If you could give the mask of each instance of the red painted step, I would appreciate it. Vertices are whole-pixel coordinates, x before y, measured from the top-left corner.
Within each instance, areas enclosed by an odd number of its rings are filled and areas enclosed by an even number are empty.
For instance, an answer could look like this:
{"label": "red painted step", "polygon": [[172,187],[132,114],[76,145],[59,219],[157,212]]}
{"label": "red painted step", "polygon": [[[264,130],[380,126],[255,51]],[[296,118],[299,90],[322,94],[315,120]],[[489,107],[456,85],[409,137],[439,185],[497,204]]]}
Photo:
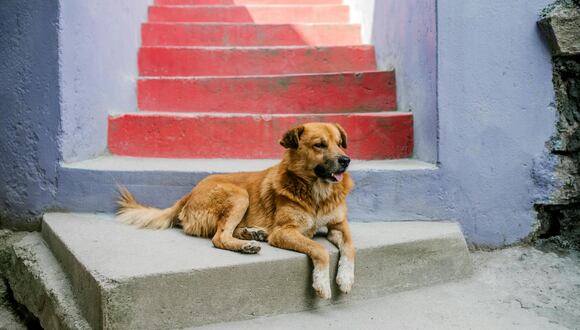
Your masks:
{"label": "red painted step", "polygon": [[268,23],[349,23],[349,12],[348,7],[343,5],[306,6],[292,5],[285,6],[281,5],[277,5],[271,6],[266,5],[262,6],[153,6],[149,7],[149,22],[225,22]]}
{"label": "red painted step", "polygon": [[226,24],[204,23],[147,23],[142,25],[142,46],[274,46],[297,45],[327,46],[334,45],[361,45],[360,26],[352,24],[266,24],[262,25],[241,23]]}
{"label": "red painted step", "polygon": [[237,77],[187,78],[178,79],[166,78],[142,79],[138,82],[138,91],[139,109],[147,111],[196,112],[274,113],[331,113],[387,111],[396,109],[395,76],[393,72],[366,72],[364,73],[340,73],[315,75]]}
{"label": "red painted step", "polygon": [[109,117],[109,150],[116,155],[147,157],[184,158],[235,158],[244,159],[267,158],[280,158],[283,149],[277,142],[287,129],[300,123],[318,121],[339,123],[349,132],[349,145],[347,152],[353,159],[372,159],[403,158],[411,155],[413,146],[413,124],[411,113],[392,113],[304,115],[250,115],[184,114],[134,113]]}
{"label": "red painted step", "polygon": [[259,4],[264,5],[303,5],[308,4],[312,5],[335,4],[342,4],[342,0],[155,0],[155,4],[160,5],[255,5]]}
{"label": "red painted step", "polygon": [[373,46],[357,46],[319,47],[297,46],[299,47],[249,48],[174,47],[141,47],[139,54],[139,72],[141,76],[225,76],[248,75],[271,75],[301,73],[320,73],[350,71],[370,71],[376,68]]}

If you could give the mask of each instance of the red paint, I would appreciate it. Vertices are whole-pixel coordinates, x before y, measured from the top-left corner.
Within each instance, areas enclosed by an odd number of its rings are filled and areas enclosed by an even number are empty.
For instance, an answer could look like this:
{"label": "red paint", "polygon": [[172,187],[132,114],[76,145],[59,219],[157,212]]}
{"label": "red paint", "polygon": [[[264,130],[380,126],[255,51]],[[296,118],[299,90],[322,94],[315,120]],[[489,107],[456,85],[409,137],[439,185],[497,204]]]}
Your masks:
{"label": "red paint", "polygon": [[288,48],[214,48],[200,47],[196,48],[146,47],[141,48],[139,54],[139,71],[141,76],[228,76],[251,75],[268,75],[302,73],[318,73],[352,71],[368,71],[376,69],[374,51],[373,46],[357,46],[317,47],[301,46]]}
{"label": "red paint", "polygon": [[109,117],[108,143],[110,151],[115,155],[170,158],[279,158],[284,150],[277,142],[286,130],[300,123],[318,121],[340,123],[349,133],[348,155],[356,159],[384,159],[410,157],[413,151],[413,116],[409,113],[387,112],[396,108],[396,88],[394,72],[376,72],[374,47],[360,45],[360,26],[349,24],[349,9],[339,0],[155,0],[155,5],[149,8],[149,22],[142,26],[142,47],[139,53],[138,101],[141,112]]}
{"label": "red paint", "polygon": [[259,4],[264,5],[302,5],[309,4],[313,5],[334,4],[342,4],[342,0],[155,0],[155,4],[160,5],[255,5]]}
{"label": "red paint", "polygon": [[138,91],[139,109],[147,111],[198,112],[273,113],[322,113],[367,112],[395,110],[396,104],[395,76],[393,72],[367,72],[365,73],[350,73],[292,76],[242,77],[143,79],[138,82]]}
{"label": "red paint", "polygon": [[288,6],[279,5],[275,6],[161,6],[153,6],[149,7],[149,22],[218,22],[273,23],[349,23],[349,11],[347,6],[341,5],[309,6],[302,6],[292,5]]}
{"label": "red paint", "polygon": [[352,24],[281,24],[238,24],[172,23],[147,23],[142,26],[142,46],[279,46],[302,45],[321,46],[344,45],[361,45],[360,26]]}
{"label": "red paint", "polygon": [[109,150],[116,155],[150,157],[179,158],[239,158],[243,159],[266,158],[279,158],[283,150],[278,141],[286,130],[299,123],[319,121],[340,123],[349,134],[349,147],[346,152],[354,159],[377,159],[409,157],[412,153],[413,143],[413,122],[411,113],[382,113],[331,115],[250,115],[238,116],[207,114],[188,115],[143,113],[141,114],[128,114],[109,118]]}

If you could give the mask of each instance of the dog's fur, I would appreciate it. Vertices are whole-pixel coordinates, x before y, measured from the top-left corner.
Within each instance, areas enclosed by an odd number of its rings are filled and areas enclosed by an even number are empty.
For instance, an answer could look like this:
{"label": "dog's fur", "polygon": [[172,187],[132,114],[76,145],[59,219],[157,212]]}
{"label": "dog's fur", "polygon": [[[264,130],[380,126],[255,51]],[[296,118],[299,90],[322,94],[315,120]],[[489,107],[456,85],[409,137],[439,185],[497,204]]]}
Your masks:
{"label": "dog's fur", "polygon": [[266,241],[273,246],[305,253],[313,260],[313,286],[317,294],[326,300],[331,297],[329,274],[329,253],[323,246],[311,239],[320,227],[328,227],[328,239],[339,248],[341,254],[336,281],[341,291],[347,293],[351,290],[354,280],[354,265],[355,251],[347,219],[346,197],[353,186],[351,178],[345,171],[350,160],[344,153],[348,141],[344,129],[337,124],[319,123],[308,123],[293,128],[284,135],[280,143],[286,149],[281,163],[260,172],[212,175],[201,181],[192,191],[169,208],[163,210],[141,206],[125,188],[121,190],[117,219],[121,222],[145,228],[163,229],[180,225],[186,234],[211,238],[215,247],[245,253],[257,253],[260,249],[259,241]]}

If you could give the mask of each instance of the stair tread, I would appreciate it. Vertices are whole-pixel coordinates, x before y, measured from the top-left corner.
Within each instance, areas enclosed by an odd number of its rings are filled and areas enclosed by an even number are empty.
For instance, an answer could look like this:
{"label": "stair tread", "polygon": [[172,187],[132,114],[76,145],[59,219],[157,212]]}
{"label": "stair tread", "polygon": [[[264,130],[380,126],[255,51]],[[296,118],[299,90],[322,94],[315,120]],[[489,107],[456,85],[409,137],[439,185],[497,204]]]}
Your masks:
{"label": "stair tread", "polygon": [[156,46],[142,46],[141,49],[184,49],[201,50],[231,50],[250,51],[254,50],[259,51],[282,50],[309,50],[313,49],[317,50],[342,49],[348,48],[349,49],[362,49],[367,50],[374,49],[374,45],[364,45],[359,44],[355,45],[330,45],[326,46],[300,45],[265,46],[183,46],[179,45],[175,46],[170,45]]}
{"label": "stair tread", "polygon": [[187,118],[210,117],[226,118],[237,117],[272,118],[302,117],[315,116],[342,116],[351,117],[355,116],[366,117],[406,117],[411,116],[411,113],[405,112],[382,111],[374,112],[352,112],[344,113],[340,112],[334,113],[249,113],[227,112],[177,112],[155,111],[140,111],[138,112],[110,112],[109,114],[111,118],[117,118],[126,116],[153,117],[176,117]]}
{"label": "stair tread", "polygon": [[[166,273],[187,272],[197,269],[217,268],[238,265],[268,262],[274,260],[284,260],[292,258],[307,258],[302,254],[272,247],[265,243],[262,244],[262,249],[258,255],[251,256],[213,248],[209,239],[186,236],[179,228],[157,231],[143,230],[115,222],[112,215],[100,214],[66,213],[47,213],[44,218],[51,230],[73,250],[79,252],[77,256],[89,271],[95,271],[110,279],[120,279]],[[428,240],[445,237],[449,235],[461,235],[461,230],[454,222],[403,221],[395,222],[350,223],[358,251],[383,246],[392,246],[422,240]],[[337,249],[325,239],[321,237],[316,238],[336,254]],[[143,249],[144,245],[149,245],[152,250]],[[196,250],[200,253],[189,253]],[[176,256],[181,251],[182,255]]]}
{"label": "stair tread", "polygon": [[[98,171],[131,172],[172,172],[191,173],[195,172],[212,173],[231,173],[251,171],[259,171],[265,169],[278,163],[280,159],[189,159],[167,158],[127,157],[111,155],[107,155],[96,158],[72,163],[61,164],[65,168],[72,169]],[[437,170],[436,165],[418,160],[412,159],[396,159],[392,160],[353,160],[349,168],[349,172],[368,171],[414,171]]]}
{"label": "stair tread", "polygon": [[241,76],[237,75],[223,76],[140,76],[137,80],[190,80],[233,79],[245,79],[270,78],[281,78],[304,77],[329,76],[336,76],[348,74],[361,74],[384,73],[394,73],[394,71],[384,70],[362,70],[360,71],[350,71],[332,72],[310,73],[297,73],[275,74],[253,75],[245,75]]}
{"label": "stair tread", "polygon": [[[209,5],[220,4],[224,5],[231,4],[235,4],[239,5],[256,3],[265,4],[296,4],[296,0],[282,0],[278,1],[272,0],[229,0],[230,2],[226,0],[157,0],[153,3],[160,5],[183,4],[204,4]],[[342,4],[342,0],[327,0],[317,1],[307,0],[301,3],[305,5],[318,4]]]}
{"label": "stair tread", "polygon": [[[178,229],[158,231],[138,229],[114,222],[111,215],[48,213],[44,215],[43,236],[69,275],[78,274],[72,278],[73,286],[88,320],[94,328],[106,327],[111,328],[179,328],[221,321],[246,319],[262,315],[303,310],[332,303],[371,298],[406,289],[462,278],[471,275],[470,257],[459,226],[455,223],[425,221],[367,223],[350,223],[358,253],[354,289],[348,296],[339,294],[335,288],[333,301],[321,301],[315,298],[311,288],[311,266],[306,255],[274,248],[263,243],[259,255],[244,255],[214,248],[210,240],[186,236]],[[323,237],[317,239],[331,251],[331,275],[336,274],[337,250]]]}
{"label": "stair tread", "polygon": [[344,22],[305,22],[283,23],[267,23],[245,22],[176,22],[166,21],[168,22],[160,21],[149,21],[142,24],[145,25],[160,25],[164,26],[169,25],[201,26],[248,26],[252,27],[285,26],[305,26],[320,27],[353,26],[360,26],[360,24]]}
{"label": "stair tread", "polygon": [[248,8],[313,8],[315,9],[320,8],[344,8],[348,6],[342,4],[250,4],[238,5],[234,4],[218,5],[189,5],[185,4],[173,5],[161,5],[156,4],[149,7],[152,8],[170,8],[203,9],[217,9]]}

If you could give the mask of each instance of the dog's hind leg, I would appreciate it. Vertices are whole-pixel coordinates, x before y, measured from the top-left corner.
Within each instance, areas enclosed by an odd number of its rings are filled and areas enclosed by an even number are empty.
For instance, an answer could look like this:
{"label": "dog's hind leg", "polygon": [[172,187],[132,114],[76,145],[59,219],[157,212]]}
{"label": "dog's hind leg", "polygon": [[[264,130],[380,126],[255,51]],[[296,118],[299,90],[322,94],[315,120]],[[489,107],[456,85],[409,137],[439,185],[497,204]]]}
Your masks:
{"label": "dog's hind leg", "polygon": [[241,240],[237,238],[233,237],[234,231],[243,218],[249,204],[249,199],[247,194],[244,190],[242,193],[232,193],[228,200],[231,204],[231,207],[223,218],[218,219],[217,228],[216,232],[212,239],[214,246],[218,248],[250,254],[254,254],[259,252],[261,248],[260,244],[256,241]]}

